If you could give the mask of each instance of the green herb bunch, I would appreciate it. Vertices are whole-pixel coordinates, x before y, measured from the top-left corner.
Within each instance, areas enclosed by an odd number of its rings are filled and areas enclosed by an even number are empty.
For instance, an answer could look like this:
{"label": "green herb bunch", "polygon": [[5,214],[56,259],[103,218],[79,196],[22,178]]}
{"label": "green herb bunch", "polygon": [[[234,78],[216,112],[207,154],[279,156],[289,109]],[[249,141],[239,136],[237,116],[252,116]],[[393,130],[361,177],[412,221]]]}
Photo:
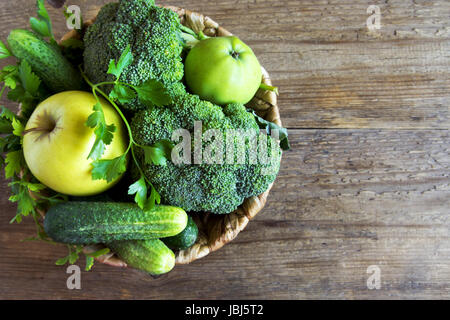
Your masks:
{"label": "green herb bunch", "polygon": [[[6,97],[9,101],[19,103],[19,113],[15,112],[0,104],[0,167],[4,168],[5,178],[11,180],[9,186],[12,194],[8,200],[17,204],[17,214],[11,219],[10,223],[21,223],[24,217],[32,216],[36,226],[36,235],[23,241],[41,240],[53,244],[57,244],[50,239],[45,232],[42,223],[43,214],[50,207],[58,203],[67,201],[68,197],[52,190],[39,182],[32,174],[26,164],[22,148],[23,135],[26,124],[37,105],[52,94],[25,59],[16,59],[16,63],[7,65],[0,70],[0,99],[2,99],[7,91]],[[33,31],[51,45],[63,52],[74,47],[79,49],[81,41],[67,41],[58,46],[52,31],[52,24],[44,4],[44,0],[37,0],[37,17],[30,18],[30,26]],[[83,247],[67,245],[69,252],[67,257],[57,260],[56,264],[73,263],[78,259]],[[86,270],[90,270],[94,258],[106,253],[110,249],[103,249],[97,252],[86,253]],[[0,59],[15,58],[4,42],[0,41]]]}
{"label": "green herb bunch", "polygon": [[[130,152],[133,161],[140,174],[140,178],[129,187],[128,194],[135,195],[135,200],[141,209],[148,210],[152,209],[156,203],[160,204],[160,196],[150,181],[144,174],[136,158],[135,148],[143,148],[146,163],[151,163],[157,165],[165,165],[170,156],[174,144],[168,140],[161,140],[151,146],[146,146],[136,143],[133,137],[130,125],[120,108],[118,104],[128,103],[138,98],[140,103],[150,108],[154,106],[163,106],[171,103],[171,98],[164,86],[158,81],[151,79],[138,86],[134,86],[120,81],[121,73],[133,62],[133,58],[129,44],[117,62],[112,58],[107,73],[115,76],[115,81],[93,84],[82,71],[82,73],[86,82],[91,86],[93,95],[97,98],[97,102],[93,108],[93,112],[87,120],[86,125],[94,129],[96,139],[89,155],[93,162],[92,179],[112,181],[123,174],[127,167],[127,157]],[[129,144],[125,154],[113,159],[101,159],[107,145],[111,144],[116,127],[112,124],[107,125],[99,97],[99,94],[109,101],[121,117],[127,129],[129,137]],[[102,86],[114,86],[109,95],[102,90]]]}

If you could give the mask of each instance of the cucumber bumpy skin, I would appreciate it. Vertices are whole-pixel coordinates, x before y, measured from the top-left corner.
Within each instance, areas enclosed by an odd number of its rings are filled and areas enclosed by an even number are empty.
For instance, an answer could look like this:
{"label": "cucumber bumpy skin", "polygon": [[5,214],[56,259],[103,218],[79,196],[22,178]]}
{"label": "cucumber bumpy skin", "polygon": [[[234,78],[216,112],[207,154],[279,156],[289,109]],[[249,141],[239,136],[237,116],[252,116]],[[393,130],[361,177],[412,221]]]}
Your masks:
{"label": "cucumber bumpy skin", "polygon": [[31,68],[43,81],[52,92],[56,93],[64,91],[77,90],[82,89],[83,82],[80,72],[65,58],[57,47],[46,42],[34,33],[27,30],[16,29],[11,31],[7,39],[10,48],[13,55],[21,61],[25,60],[30,64]]}
{"label": "cucumber bumpy skin", "polygon": [[132,241],[115,241],[107,244],[108,247],[130,266],[144,271],[152,275],[160,275],[171,271],[175,265],[175,256],[172,250],[169,249],[161,240],[153,239],[154,240]]}
{"label": "cucumber bumpy skin", "polygon": [[44,230],[55,241],[70,244],[85,244],[106,243],[118,240],[144,240],[161,238],[173,236],[183,231],[187,225],[188,217],[184,210],[177,207],[158,205],[146,212],[133,203],[93,202],[67,202],[50,207],[44,219]]}

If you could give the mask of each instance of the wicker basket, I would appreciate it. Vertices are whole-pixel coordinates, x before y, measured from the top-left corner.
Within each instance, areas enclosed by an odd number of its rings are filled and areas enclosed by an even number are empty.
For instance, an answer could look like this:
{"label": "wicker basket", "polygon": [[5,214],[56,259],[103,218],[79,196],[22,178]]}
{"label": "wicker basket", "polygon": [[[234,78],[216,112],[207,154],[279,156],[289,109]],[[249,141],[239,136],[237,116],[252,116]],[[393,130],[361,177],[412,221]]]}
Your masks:
{"label": "wicker basket", "polygon": [[[272,184],[267,191],[260,195],[245,199],[244,203],[235,211],[226,215],[218,215],[210,214],[194,215],[193,217],[199,229],[199,236],[197,242],[189,249],[177,252],[176,259],[176,264],[187,264],[196,260],[204,257],[210,253],[219,249],[227,243],[231,241],[246,227],[248,223],[264,206]],[[197,33],[201,31],[208,36],[227,36],[232,34],[220,26],[210,18],[198,13],[172,6],[165,6],[176,12],[179,16],[182,24],[192,29]],[[281,122],[279,112],[277,105],[277,97],[275,93],[263,90],[259,90],[254,97],[246,106],[258,112],[258,115],[269,121],[273,122],[281,126]],[[103,263],[120,267],[126,267],[126,263],[122,262],[114,253],[109,253],[96,259]],[[266,70],[262,67],[263,77],[262,81],[267,85],[271,85],[271,81]],[[102,248],[101,244],[85,247],[85,252],[93,252]],[[64,40],[78,36],[75,31],[71,31],[61,39]],[[90,26],[96,19],[86,22],[86,26]]]}

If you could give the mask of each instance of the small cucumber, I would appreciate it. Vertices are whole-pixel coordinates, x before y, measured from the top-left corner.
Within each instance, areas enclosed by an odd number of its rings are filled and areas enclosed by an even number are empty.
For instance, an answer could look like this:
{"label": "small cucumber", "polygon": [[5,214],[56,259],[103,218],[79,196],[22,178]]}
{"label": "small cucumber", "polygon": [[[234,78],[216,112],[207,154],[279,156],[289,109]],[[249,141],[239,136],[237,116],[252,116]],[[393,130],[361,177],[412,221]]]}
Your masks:
{"label": "small cucumber", "polygon": [[187,225],[185,229],[180,233],[174,236],[162,239],[162,240],[167,246],[173,250],[183,250],[187,249],[193,245],[196,241],[198,236],[198,228],[192,217],[189,216]]}
{"label": "small cucumber", "polygon": [[81,89],[83,84],[80,72],[62,55],[61,51],[56,44],[52,45],[46,42],[34,33],[27,30],[17,29],[11,31],[7,39],[11,51],[16,58],[20,60],[26,60],[30,65],[32,69],[54,93],[65,91]]}
{"label": "small cucumber", "polygon": [[85,244],[106,243],[117,240],[143,240],[161,238],[173,236],[183,231],[187,225],[188,217],[184,210],[177,207],[158,205],[146,212],[133,203],[89,202],[70,201],[65,203],[55,205],[48,210],[44,220],[44,230],[54,241],[71,244]]}
{"label": "small cucumber", "polygon": [[175,265],[175,256],[172,250],[169,249],[161,240],[153,239],[154,240],[128,241],[115,241],[107,244],[108,247],[130,266],[147,272],[152,275],[160,275],[171,271]]}

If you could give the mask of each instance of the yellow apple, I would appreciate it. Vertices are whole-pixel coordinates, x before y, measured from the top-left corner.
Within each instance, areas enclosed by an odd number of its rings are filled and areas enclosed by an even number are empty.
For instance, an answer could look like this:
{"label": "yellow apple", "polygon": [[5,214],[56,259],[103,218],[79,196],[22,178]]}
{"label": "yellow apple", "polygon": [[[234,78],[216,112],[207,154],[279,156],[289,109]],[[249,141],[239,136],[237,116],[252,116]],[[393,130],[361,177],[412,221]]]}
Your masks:
{"label": "yellow apple", "polygon": [[[88,156],[96,138],[93,129],[86,126],[85,124],[97,101],[91,93],[79,91],[68,91],[53,95],[38,105],[26,125],[23,143],[23,149],[26,162],[33,175],[43,184],[60,193],[75,196],[88,196],[98,194],[105,191],[114,185],[121,177],[109,183],[104,180],[93,180],[91,175],[92,169],[92,160]],[[107,125],[114,124],[116,129],[112,143],[107,146],[102,159],[113,159],[125,153],[128,140],[124,123],[113,107],[105,100],[101,99]]]}

